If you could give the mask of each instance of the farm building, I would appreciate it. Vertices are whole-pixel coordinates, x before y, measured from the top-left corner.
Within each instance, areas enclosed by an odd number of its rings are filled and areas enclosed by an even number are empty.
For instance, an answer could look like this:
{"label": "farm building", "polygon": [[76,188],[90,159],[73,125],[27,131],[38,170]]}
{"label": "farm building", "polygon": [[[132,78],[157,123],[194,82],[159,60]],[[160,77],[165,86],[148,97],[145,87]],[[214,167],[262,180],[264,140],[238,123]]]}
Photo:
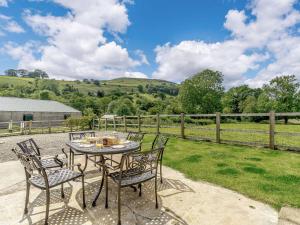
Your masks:
{"label": "farm building", "polygon": [[54,120],[63,120],[71,116],[76,117],[81,116],[81,112],[71,107],[55,101],[45,100],[28,99],[24,98],[8,97],[0,97],[0,122],[7,122],[11,120],[14,121],[28,121],[33,120],[31,121]]}

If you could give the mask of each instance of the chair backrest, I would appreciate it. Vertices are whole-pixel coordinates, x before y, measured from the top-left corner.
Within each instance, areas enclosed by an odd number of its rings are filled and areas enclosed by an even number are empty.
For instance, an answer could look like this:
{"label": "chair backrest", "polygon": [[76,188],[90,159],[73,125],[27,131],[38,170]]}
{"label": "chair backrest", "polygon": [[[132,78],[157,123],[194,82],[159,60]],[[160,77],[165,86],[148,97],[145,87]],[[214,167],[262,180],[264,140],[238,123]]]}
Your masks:
{"label": "chair backrest", "polygon": [[133,152],[126,154],[122,155],[120,166],[120,178],[125,177],[138,175],[142,175],[146,173],[151,173],[157,175],[157,171],[158,163],[162,153],[163,149],[161,148],[157,148],[149,151],[137,152]]}
{"label": "chair backrest", "polygon": [[157,134],[152,144],[152,149],[160,148],[164,149],[165,148],[167,143],[169,139],[169,138],[161,134]]}
{"label": "chair backrest", "polygon": [[39,148],[40,149],[36,143],[31,137],[30,139],[17,143],[18,147],[19,146],[23,153],[30,155],[35,155],[40,156],[40,152]]}
{"label": "chair backrest", "polygon": [[95,131],[85,131],[83,132],[70,132],[69,135],[69,139],[70,141],[84,139],[86,137],[95,137]]}
{"label": "chair backrest", "polygon": [[21,163],[24,167],[26,173],[29,174],[34,174],[34,172],[38,171],[38,173],[43,174],[45,173],[45,169],[43,168],[41,163],[37,156],[34,154],[28,154],[19,149],[13,148],[12,150],[15,154]]}
{"label": "chair backrest", "polygon": [[143,140],[144,136],[144,133],[138,132],[129,132],[127,138],[127,140],[138,142],[141,144]]}

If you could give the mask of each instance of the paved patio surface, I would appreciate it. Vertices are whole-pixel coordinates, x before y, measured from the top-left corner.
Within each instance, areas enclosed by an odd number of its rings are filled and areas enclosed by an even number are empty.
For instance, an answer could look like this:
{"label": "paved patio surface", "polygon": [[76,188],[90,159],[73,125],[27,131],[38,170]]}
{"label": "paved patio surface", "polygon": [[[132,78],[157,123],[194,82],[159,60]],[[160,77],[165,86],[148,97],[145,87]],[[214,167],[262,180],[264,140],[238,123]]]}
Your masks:
{"label": "paved patio surface", "polygon": [[[126,188],[122,190],[122,220],[123,224],[133,225],[152,224],[183,225],[187,224],[204,225],[273,225],[277,224],[278,213],[269,206],[245,197],[237,193],[208,183],[191,181],[178,172],[169,168],[163,167],[164,179],[163,184],[159,184],[159,209],[155,209],[154,196],[154,186],[152,180],[143,186],[143,193],[142,197],[138,197],[138,192],[134,192],[131,188]],[[51,192],[51,199],[49,225],[54,225],[67,224],[74,225],[93,225],[116,224],[117,213],[116,194],[116,187],[113,183],[109,182],[109,208],[105,210],[104,203],[104,193],[101,193],[96,207],[91,206],[92,198],[95,190],[99,185],[101,177],[99,172],[91,165],[86,177],[86,185],[87,207],[84,211],[81,207],[81,182],[71,182],[65,186],[65,192],[66,196],[64,200],[60,198],[60,189],[53,189]],[[0,164],[1,169],[0,174],[1,179],[0,188],[0,224],[4,225],[23,224],[21,225],[30,224],[38,225],[43,224],[45,206],[45,193],[35,188],[31,189],[29,212],[28,216],[23,215],[25,192],[24,172],[22,167],[18,161],[10,161]]]}

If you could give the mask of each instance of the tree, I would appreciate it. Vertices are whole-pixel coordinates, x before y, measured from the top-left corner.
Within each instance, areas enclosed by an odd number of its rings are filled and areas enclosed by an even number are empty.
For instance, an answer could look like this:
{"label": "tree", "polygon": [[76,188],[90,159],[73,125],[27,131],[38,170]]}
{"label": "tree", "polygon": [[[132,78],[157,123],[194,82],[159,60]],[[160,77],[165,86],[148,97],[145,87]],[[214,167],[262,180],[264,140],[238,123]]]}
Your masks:
{"label": "tree", "polygon": [[41,85],[41,89],[46,90],[52,91],[53,92],[57,95],[60,95],[59,86],[57,81],[55,80],[41,80],[40,87]]}
{"label": "tree", "polygon": [[43,79],[45,78],[49,78],[48,74],[46,72],[39,69],[35,69],[34,71],[28,72],[28,75],[27,73],[26,77],[35,78],[39,78]]}
{"label": "tree", "polygon": [[228,113],[241,113],[244,111],[243,108],[244,102],[249,96],[253,96],[255,99],[261,93],[261,89],[252,89],[247,85],[241,85],[241,86],[230,88],[224,95],[221,100],[223,108],[223,112]]}
{"label": "tree", "polygon": [[[299,90],[300,84],[294,75],[287,75],[283,76],[277,77],[271,80],[269,84],[265,85],[264,84],[262,96],[260,96],[260,101],[264,101],[259,103],[259,105],[263,111],[270,110],[274,110],[278,112],[294,112],[299,110]],[[289,122],[288,121],[288,117],[284,117],[285,123]]]}
{"label": "tree", "polygon": [[142,85],[138,85],[137,87],[139,92],[142,93],[144,92],[144,89]]}
{"label": "tree", "polygon": [[9,69],[5,71],[5,75],[8,76],[12,76],[17,77],[18,73],[17,74],[17,70],[11,69]]}
{"label": "tree", "polygon": [[205,70],[201,72],[184,81],[181,86],[179,93],[179,98],[183,109],[188,113],[213,113],[222,110],[221,103],[221,99],[224,89],[222,84],[223,80],[223,76],[220,72],[209,70]]}
{"label": "tree", "polygon": [[17,70],[18,75],[21,77],[26,77],[28,75],[29,71],[24,69],[21,69]]}
{"label": "tree", "polygon": [[40,92],[40,99],[43,100],[49,100],[50,98],[50,91],[48,90],[44,90]]}

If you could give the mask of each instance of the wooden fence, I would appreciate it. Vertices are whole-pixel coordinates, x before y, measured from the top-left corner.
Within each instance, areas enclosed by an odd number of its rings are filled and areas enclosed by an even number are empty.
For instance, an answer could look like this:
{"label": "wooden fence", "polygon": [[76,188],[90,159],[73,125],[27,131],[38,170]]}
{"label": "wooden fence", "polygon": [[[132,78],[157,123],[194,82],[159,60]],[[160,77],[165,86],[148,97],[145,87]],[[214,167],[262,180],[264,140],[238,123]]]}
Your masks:
{"label": "wooden fence", "polygon": [[[186,139],[210,141],[218,143],[223,143],[266,147],[272,149],[279,149],[300,151],[300,113],[279,113],[272,112],[268,113],[227,114],[216,113],[214,114],[190,114],[168,115],[164,114],[150,115],[124,116],[116,116],[113,120],[105,119],[93,122],[95,129],[100,129],[120,131],[126,132],[131,131],[135,131],[149,133],[163,133],[168,135],[172,135]],[[287,125],[283,123],[285,116],[294,122]],[[257,120],[260,122],[249,122]]]}
{"label": "wooden fence", "polygon": [[72,128],[67,127],[65,124],[65,120],[45,120],[41,121],[18,121],[0,122],[0,137],[3,136],[19,135],[34,134],[48,133],[67,132],[72,131]]}

